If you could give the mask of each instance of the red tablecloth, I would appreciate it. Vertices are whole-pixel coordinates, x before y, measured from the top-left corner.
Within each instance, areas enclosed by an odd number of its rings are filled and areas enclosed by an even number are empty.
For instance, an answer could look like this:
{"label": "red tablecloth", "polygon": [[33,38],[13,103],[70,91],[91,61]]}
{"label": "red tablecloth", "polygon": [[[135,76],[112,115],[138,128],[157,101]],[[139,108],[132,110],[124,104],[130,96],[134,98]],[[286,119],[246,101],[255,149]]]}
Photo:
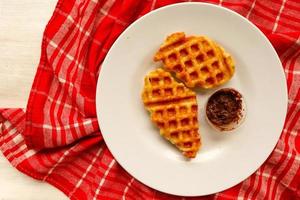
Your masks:
{"label": "red tablecloth", "polygon": [[[3,125],[0,134],[0,147],[2,152],[12,165],[22,172],[36,179],[48,182],[64,192],[70,199],[182,199],[177,197],[156,191],[142,184],[122,169],[109,152],[102,138],[97,121],[95,105],[95,96],[97,77],[103,60],[108,50],[114,41],[127,26],[139,17],[158,7],[181,1],[169,0],[59,0],[53,15],[44,32],[41,57],[26,110],[20,109],[0,109]],[[288,84],[289,102],[285,125],[278,144],[269,158],[255,173],[243,182],[228,190],[201,198],[210,199],[242,199],[246,198],[255,199],[293,199],[300,198],[300,133],[299,110],[300,89],[300,4],[298,0],[253,0],[249,1],[243,0],[207,1],[227,7],[241,14],[257,25],[268,37],[277,51],[283,64]]]}

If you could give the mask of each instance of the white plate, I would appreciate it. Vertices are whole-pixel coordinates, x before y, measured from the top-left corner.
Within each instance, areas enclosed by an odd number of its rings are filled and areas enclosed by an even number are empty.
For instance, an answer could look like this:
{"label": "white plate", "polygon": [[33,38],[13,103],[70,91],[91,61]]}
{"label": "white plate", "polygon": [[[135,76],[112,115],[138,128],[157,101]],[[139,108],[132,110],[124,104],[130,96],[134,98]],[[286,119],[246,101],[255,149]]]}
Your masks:
{"label": "white plate", "polygon": [[[124,169],[141,182],[155,189],[172,194],[189,196],[205,195],[221,191],[233,186],[242,181],[254,172],[267,158],[275,146],[282,129],[287,107],[287,92],[285,78],[280,60],[267,38],[252,24],[237,13],[215,5],[200,3],[180,3],[158,9],[141,18],[128,27],[117,40],[108,53],[102,66],[98,82],[96,103],[100,127],[106,143],[111,152]],[[214,131],[205,120],[204,106],[208,98],[216,89],[207,90],[207,92],[198,94],[200,133],[202,137],[203,145],[196,158],[191,161],[186,161],[178,150],[174,148],[159,135],[159,131],[153,126],[141,100],[141,94],[143,86],[143,79],[146,74],[161,64],[152,62],[153,55],[167,35],[178,31],[183,31],[187,34],[206,35],[215,40],[231,53],[236,63],[236,72],[232,80],[222,87],[232,87],[240,91],[244,96],[247,107],[247,116],[241,127],[231,134],[221,134]]]}

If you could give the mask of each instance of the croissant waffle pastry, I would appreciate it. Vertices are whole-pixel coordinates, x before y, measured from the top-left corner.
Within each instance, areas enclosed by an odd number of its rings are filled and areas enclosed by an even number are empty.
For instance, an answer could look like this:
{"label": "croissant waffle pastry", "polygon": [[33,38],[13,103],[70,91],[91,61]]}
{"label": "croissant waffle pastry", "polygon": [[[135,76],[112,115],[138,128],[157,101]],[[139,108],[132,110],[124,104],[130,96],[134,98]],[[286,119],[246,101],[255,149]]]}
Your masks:
{"label": "croissant waffle pastry", "polygon": [[194,158],[199,150],[201,144],[198,129],[199,128],[197,116],[198,109],[197,108],[196,94],[191,90],[181,83],[176,82],[170,73],[160,68],[158,68],[147,75],[144,80],[144,88],[142,94],[143,101],[146,108],[150,113],[152,121],[159,129],[162,136],[176,146],[182,153],[182,154],[188,158]]}
{"label": "croissant waffle pastry", "polygon": [[166,70],[173,72],[177,78],[185,83],[185,85],[191,88],[198,87],[206,89],[215,87],[225,83],[233,76],[235,69],[233,60],[229,53],[228,53],[220,46],[206,36],[192,36],[186,37],[184,32],[177,32],[179,33],[174,33],[167,37],[164,43],[160,47],[154,57],[154,61],[162,61]]}

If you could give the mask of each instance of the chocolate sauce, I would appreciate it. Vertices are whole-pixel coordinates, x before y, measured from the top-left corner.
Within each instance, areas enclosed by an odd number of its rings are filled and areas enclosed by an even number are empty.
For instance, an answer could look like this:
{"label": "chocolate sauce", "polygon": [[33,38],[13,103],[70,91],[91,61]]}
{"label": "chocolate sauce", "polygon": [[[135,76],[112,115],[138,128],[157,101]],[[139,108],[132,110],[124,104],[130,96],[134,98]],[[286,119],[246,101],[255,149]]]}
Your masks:
{"label": "chocolate sauce", "polygon": [[233,89],[229,88],[225,88],[220,90],[216,92],[209,98],[206,109],[206,114],[211,123],[217,126],[222,126],[227,125],[233,122],[237,122],[241,119],[242,115],[242,97],[240,93]]}

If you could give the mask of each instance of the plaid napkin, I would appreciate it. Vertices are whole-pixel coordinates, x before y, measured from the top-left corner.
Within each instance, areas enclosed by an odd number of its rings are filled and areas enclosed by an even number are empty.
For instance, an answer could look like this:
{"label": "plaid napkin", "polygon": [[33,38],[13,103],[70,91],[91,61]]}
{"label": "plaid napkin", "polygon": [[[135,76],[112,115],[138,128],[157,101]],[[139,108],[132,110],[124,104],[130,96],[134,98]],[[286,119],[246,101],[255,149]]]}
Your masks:
{"label": "plaid napkin", "polygon": [[[162,6],[181,1],[167,0],[59,0],[52,16],[44,32],[41,57],[26,110],[20,109],[1,109],[0,114],[2,123],[0,135],[0,148],[2,152],[12,165],[22,172],[36,179],[48,182],[64,192],[71,199],[79,200],[90,199],[184,199],[156,191],[144,185],[124,171],[112,156],[104,142],[96,119],[95,98],[96,84],[102,61],[111,45],[124,29],[136,19],[152,10]],[[260,0],[243,1],[237,0],[213,0],[208,2],[227,7],[239,13],[253,22],[266,34],[276,49],[283,64],[288,84],[289,102],[285,125],[278,144],[268,159],[256,172],[243,182],[223,192],[200,198],[208,199],[300,199],[300,119],[300,89],[300,3],[296,0],[284,0],[280,1]]]}

